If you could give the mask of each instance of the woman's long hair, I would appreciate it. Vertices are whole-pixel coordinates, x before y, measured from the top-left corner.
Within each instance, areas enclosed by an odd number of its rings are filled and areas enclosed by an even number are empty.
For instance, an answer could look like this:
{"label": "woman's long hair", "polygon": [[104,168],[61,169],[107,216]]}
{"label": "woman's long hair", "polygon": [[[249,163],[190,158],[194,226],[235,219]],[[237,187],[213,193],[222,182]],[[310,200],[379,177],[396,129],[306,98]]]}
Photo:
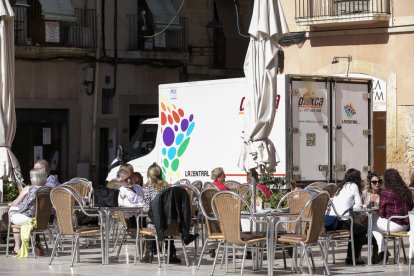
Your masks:
{"label": "woman's long hair", "polygon": [[387,169],[384,173],[384,182],[385,188],[390,188],[405,201],[411,204],[412,204],[413,200],[412,192],[411,192],[402,178],[398,170],[391,168],[392,169]]}
{"label": "woman's long hair", "polygon": [[350,182],[355,183],[358,187],[359,192],[361,193],[361,188],[362,190],[361,184],[362,180],[361,177],[361,173],[359,170],[352,168],[346,171],[344,178],[337,186],[338,186],[336,193],[336,195],[338,195],[342,189],[344,185],[348,182]]}
{"label": "woman's long hair", "polygon": [[160,166],[158,164],[154,163],[148,168],[147,172],[148,184],[153,185],[156,191],[158,192],[162,190],[164,188],[168,186],[168,183],[162,179],[162,170]]}

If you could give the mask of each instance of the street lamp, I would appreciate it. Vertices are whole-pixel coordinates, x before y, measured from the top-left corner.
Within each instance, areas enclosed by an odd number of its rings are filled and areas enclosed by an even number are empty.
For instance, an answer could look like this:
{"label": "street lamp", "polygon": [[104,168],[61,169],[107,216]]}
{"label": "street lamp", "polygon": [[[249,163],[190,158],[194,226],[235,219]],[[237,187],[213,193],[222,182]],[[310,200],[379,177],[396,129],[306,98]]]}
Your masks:
{"label": "street lamp", "polygon": [[352,61],[352,56],[350,55],[346,56],[335,56],[332,61],[331,64],[335,64],[339,63],[339,59],[347,59],[348,63],[347,72],[346,76],[348,77],[349,71],[350,62]]}

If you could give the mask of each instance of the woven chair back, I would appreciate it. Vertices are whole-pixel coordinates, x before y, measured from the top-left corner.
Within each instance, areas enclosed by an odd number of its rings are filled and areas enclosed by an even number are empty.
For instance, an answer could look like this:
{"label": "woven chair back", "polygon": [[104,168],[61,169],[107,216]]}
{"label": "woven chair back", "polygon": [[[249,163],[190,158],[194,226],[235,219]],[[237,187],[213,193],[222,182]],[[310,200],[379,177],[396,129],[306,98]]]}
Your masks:
{"label": "woven chair back", "polygon": [[315,188],[319,190],[321,190],[328,184],[325,182],[314,182],[310,184],[306,187],[311,187]]}
{"label": "woven chair back", "polygon": [[86,197],[91,198],[93,191],[92,183],[86,179],[75,177],[62,185],[69,186],[75,190],[79,195],[82,198]]}
{"label": "woven chair back", "polygon": [[245,198],[246,196],[251,194],[251,189],[252,185],[248,184],[243,184],[238,188],[237,193],[238,194],[242,197]]}
{"label": "woven chair back", "polygon": [[238,196],[227,193],[220,193],[213,197],[212,205],[213,203],[217,215],[220,222],[220,226],[223,233],[224,239],[226,243],[242,244],[243,242],[241,239],[241,211],[242,201]]}
{"label": "woven chair back", "polygon": [[229,188],[229,190],[237,193],[241,185],[242,184],[238,182],[233,180],[228,180],[230,181],[225,181],[223,184]]}
{"label": "woven chair back", "polygon": [[177,184],[184,185],[189,185],[192,183],[187,179],[180,179]]}
{"label": "woven chair back", "polygon": [[214,213],[212,209],[212,204],[211,206],[213,196],[219,192],[218,190],[212,189],[204,189],[200,195],[200,208],[202,212],[206,219],[206,223],[208,234],[209,236],[216,234],[222,234],[219,221],[216,217],[215,219]]}
{"label": "woven chair back", "polygon": [[[303,215],[305,217],[309,217],[309,206],[306,206],[306,203],[312,198],[312,194],[305,190],[295,190],[290,192],[284,196],[279,203],[279,207],[285,203],[290,209],[290,213],[300,213],[305,208]],[[293,223],[288,223],[286,226],[286,231],[290,233],[296,233],[299,226],[297,221]],[[305,222],[301,225],[300,229],[304,230],[307,227]],[[294,219],[294,217],[288,217],[288,219]]]}
{"label": "woven chair back", "polygon": [[330,183],[326,185],[322,188],[322,192],[323,191],[329,192],[328,193],[332,199],[333,196],[334,197],[335,194],[337,189],[337,185],[334,183]]}
{"label": "woven chair back", "polygon": [[180,186],[180,187],[184,188],[187,192],[189,196],[190,203],[191,209],[191,217],[195,217],[198,210],[199,192],[195,187],[189,184],[184,184]]}
{"label": "woven chair back", "polygon": [[213,183],[209,182],[205,182],[203,185],[203,190],[206,189],[214,189],[218,190],[217,188]]}
{"label": "woven chair back", "polygon": [[39,231],[47,230],[49,227],[49,221],[53,206],[50,197],[50,195],[52,188],[48,187],[42,187],[37,191],[36,196],[36,209],[35,218],[37,223],[36,230]]}
{"label": "woven chair back", "polygon": [[191,185],[197,188],[198,191],[201,192],[203,188],[203,184],[201,180],[197,180],[195,181],[191,184]]}
{"label": "woven chair back", "polygon": [[330,198],[329,194],[326,192],[321,192],[313,197],[309,206],[309,216],[308,218],[310,221],[306,230],[307,238],[305,242],[309,244],[313,244],[317,243],[321,232],[321,230],[324,224],[324,218],[326,211]]}
{"label": "woven chair back", "polygon": [[73,212],[72,208],[74,205],[75,200],[73,196],[73,191],[69,188],[60,186],[53,189],[50,196],[54,209],[55,209],[59,227],[60,234],[67,235],[75,235],[74,227],[75,223],[73,215]]}

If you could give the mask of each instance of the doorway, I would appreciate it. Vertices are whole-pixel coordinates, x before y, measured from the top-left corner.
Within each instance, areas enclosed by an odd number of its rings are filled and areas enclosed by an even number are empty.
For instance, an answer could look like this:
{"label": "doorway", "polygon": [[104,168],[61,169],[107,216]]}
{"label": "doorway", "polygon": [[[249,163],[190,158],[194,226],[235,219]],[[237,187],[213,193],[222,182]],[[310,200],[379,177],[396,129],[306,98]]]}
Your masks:
{"label": "doorway", "polygon": [[34,164],[35,160],[40,159],[46,159],[50,164],[51,174],[56,175],[61,183],[67,180],[68,176],[67,168],[68,156],[67,157],[68,125],[68,117],[69,111],[65,109],[16,109],[16,119],[17,123],[16,134],[12,146],[12,150],[20,164],[25,183],[29,183],[29,173]]}

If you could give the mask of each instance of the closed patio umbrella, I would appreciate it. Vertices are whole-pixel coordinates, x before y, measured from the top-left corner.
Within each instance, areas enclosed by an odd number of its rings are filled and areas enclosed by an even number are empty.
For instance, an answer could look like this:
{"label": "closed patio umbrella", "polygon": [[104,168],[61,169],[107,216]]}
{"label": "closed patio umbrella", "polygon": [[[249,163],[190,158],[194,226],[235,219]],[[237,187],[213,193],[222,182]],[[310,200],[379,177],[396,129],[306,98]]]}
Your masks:
{"label": "closed patio umbrella", "polygon": [[15,78],[14,55],[14,14],[8,0],[0,0],[0,91],[1,95],[0,108],[0,177],[6,175],[14,182],[22,183],[23,179],[21,174],[19,162],[11,151],[11,145],[15,135],[16,127],[16,120],[14,98],[14,84]]}
{"label": "closed patio umbrella", "polygon": [[[255,169],[265,170],[273,173],[276,169],[276,154],[274,145],[268,138],[273,126],[276,104],[276,90],[277,68],[278,57],[277,53],[279,49],[278,40],[283,34],[288,32],[287,26],[280,2],[280,0],[255,0],[252,17],[249,29],[250,36],[250,41],[245,60],[244,66],[247,88],[247,93],[245,101],[245,127],[243,135],[243,145],[239,159],[238,166],[248,172]],[[252,178],[254,201],[256,192],[256,181]]]}

